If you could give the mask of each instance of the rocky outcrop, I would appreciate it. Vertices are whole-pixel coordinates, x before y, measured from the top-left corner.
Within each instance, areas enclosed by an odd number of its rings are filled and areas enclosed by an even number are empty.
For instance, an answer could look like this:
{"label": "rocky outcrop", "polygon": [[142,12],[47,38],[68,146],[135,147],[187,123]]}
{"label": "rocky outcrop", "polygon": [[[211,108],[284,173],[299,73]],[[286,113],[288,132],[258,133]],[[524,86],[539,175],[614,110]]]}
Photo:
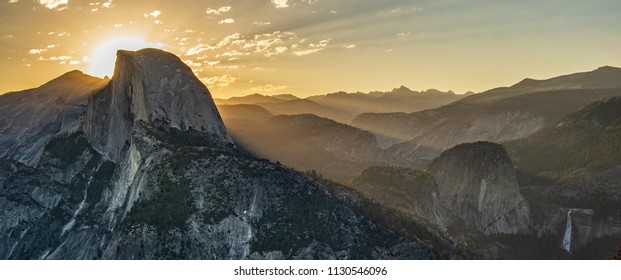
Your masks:
{"label": "rocky outcrop", "polygon": [[470,227],[487,234],[498,233],[512,233],[527,232],[529,223],[529,211],[527,203],[520,193],[515,171],[507,154],[502,146],[486,142],[478,142],[469,144],[462,144],[448,150],[433,161],[427,169],[433,176],[438,186],[438,200],[447,213],[447,224],[451,224],[461,227]]}
{"label": "rocky outcrop", "polygon": [[405,213],[419,217],[452,234],[459,236],[466,232],[478,232],[486,235],[502,233],[529,233],[529,206],[520,193],[514,169],[503,147],[494,143],[478,142],[460,145],[443,153],[430,164],[425,171],[393,167],[373,167],[366,170],[351,182],[352,187],[371,198]]}
{"label": "rocky outcrop", "polygon": [[87,101],[90,96],[107,84],[109,80],[92,77],[77,71],[71,71],[37,88],[0,95],[0,158],[13,159],[31,165],[35,165],[46,143],[51,137],[72,125],[86,110]]}
{"label": "rocky outcrop", "polygon": [[114,74],[110,84],[100,92],[89,99],[88,108],[83,126],[86,136],[96,149],[114,161],[119,161],[121,157],[121,151],[126,145],[137,122],[142,121],[148,123],[165,122],[167,126],[185,131],[192,130],[209,134],[223,142],[231,142],[224,125],[208,90],[194,75],[189,67],[181,62],[179,58],[169,53],[154,49],[145,49],[137,52],[123,51],[118,51]]}

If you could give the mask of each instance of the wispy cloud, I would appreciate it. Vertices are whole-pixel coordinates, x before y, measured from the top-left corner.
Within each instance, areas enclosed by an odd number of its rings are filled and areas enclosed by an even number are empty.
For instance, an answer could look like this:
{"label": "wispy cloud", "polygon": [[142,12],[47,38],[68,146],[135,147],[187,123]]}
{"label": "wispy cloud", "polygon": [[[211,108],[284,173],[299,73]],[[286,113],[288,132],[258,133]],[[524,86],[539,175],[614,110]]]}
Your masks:
{"label": "wispy cloud", "polygon": [[152,17],[157,18],[161,13],[161,11],[157,10],[155,10],[149,13],[145,13],[144,16],[145,18],[150,17]]}
{"label": "wispy cloud", "polygon": [[266,85],[250,88],[247,92],[257,93],[272,92],[282,90],[287,88],[287,86],[281,85],[277,86],[270,84],[266,84]]}
{"label": "wispy cloud", "polygon": [[327,46],[331,40],[331,38],[323,40],[317,43],[311,43],[307,45],[311,48],[296,51],[293,53],[297,56],[302,56],[311,54],[324,50]]}
{"label": "wispy cloud", "polygon": [[206,11],[207,14],[220,15],[231,10],[231,6],[225,6],[217,9],[208,8]]}
{"label": "wispy cloud", "polygon": [[424,10],[423,8],[414,6],[415,7],[399,7],[391,10],[390,12],[393,13],[416,13],[420,12]]}
{"label": "wispy cloud", "polygon": [[235,22],[236,21],[232,18],[228,18],[224,19],[218,22],[218,24],[230,24]]}
{"label": "wispy cloud", "polygon": [[68,0],[39,0],[39,4],[40,4],[49,9],[54,9],[62,5],[66,5],[68,4]]}
{"label": "wispy cloud", "polygon": [[285,8],[289,7],[288,0],[271,0],[271,2],[275,7],[280,9],[281,8]]}
{"label": "wispy cloud", "polygon": [[72,57],[67,55],[63,55],[61,56],[57,56],[45,57],[41,56],[36,60],[43,61],[60,61],[60,64],[65,64],[69,62],[72,58]]}
{"label": "wispy cloud", "polygon": [[208,78],[201,78],[201,80],[204,83],[209,87],[227,87],[238,79],[228,74],[226,74],[221,76],[216,76]]}
{"label": "wispy cloud", "polygon": [[46,49],[31,49],[30,51],[29,49],[29,54],[40,54],[48,50]]}

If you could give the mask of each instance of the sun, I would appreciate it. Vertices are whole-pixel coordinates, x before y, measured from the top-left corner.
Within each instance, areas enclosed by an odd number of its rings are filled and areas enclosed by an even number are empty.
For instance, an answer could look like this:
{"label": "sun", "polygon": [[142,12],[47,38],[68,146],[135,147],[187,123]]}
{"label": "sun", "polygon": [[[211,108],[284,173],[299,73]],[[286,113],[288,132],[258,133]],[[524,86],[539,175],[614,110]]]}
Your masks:
{"label": "sun", "polygon": [[113,73],[117,50],[126,50],[133,51],[145,48],[160,48],[164,45],[160,43],[147,42],[139,37],[117,37],[103,42],[96,47],[90,57],[86,57],[85,59],[90,65],[86,72],[91,75],[104,78],[106,76],[111,77]]}

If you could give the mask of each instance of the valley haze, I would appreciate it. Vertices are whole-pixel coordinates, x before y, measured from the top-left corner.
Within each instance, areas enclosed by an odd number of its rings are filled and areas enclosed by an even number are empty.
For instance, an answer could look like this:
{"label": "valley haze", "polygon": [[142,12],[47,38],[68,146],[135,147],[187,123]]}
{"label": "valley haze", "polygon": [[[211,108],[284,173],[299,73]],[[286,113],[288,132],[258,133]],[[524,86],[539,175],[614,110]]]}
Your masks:
{"label": "valley haze", "polygon": [[151,1],[128,0],[80,1],[6,1],[0,4],[0,260],[604,260],[621,259],[621,70],[620,1],[588,1],[375,1],[371,0]]}
{"label": "valley haze", "polygon": [[[35,89],[0,95],[2,128],[0,171],[0,204],[3,210],[1,255],[6,259],[446,259],[478,258],[489,259],[605,258],[621,244],[620,189],[621,144],[616,136],[621,122],[621,69],[609,66],[541,81],[526,79],[514,86],[463,96],[432,90],[419,93],[402,86],[389,92],[355,93],[342,92],[301,99],[292,95],[257,95],[213,101],[209,90],[177,56],[158,49],[145,49],[138,51],[118,51],[114,75],[103,80],[73,70]],[[547,163],[531,154],[541,148],[548,152]]]}

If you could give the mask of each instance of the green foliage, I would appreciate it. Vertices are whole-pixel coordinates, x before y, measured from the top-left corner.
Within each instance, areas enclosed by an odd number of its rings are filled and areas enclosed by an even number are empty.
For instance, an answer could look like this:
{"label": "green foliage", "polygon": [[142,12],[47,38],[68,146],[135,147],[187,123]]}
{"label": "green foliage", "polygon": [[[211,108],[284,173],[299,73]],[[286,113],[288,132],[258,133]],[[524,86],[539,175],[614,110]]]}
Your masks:
{"label": "green foliage", "polygon": [[509,142],[505,144],[516,166],[525,172],[533,174],[549,171],[557,172],[561,178],[579,169],[586,168],[592,171],[600,171],[621,163],[621,113],[621,98],[612,98],[607,100],[594,102],[575,113],[565,118],[556,125],[541,130],[525,139]]}
{"label": "green foliage", "polygon": [[569,208],[592,209],[594,210],[593,219],[603,219],[607,217],[614,216],[617,212],[621,211],[618,200],[603,194],[592,193],[587,196],[575,197],[570,197],[558,195],[553,195],[545,193],[539,188],[534,187],[532,188],[523,188],[519,191],[529,202],[531,210],[538,213],[542,213],[545,212],[545,207],[551,205],[561,208]]}
{"label": "green foliage", "polygon": [[492,243],[496,242],[502,245],[499,252],[501,258],[506,259],[532,260],[535,259],[567,259],[571,257],[561,248],[561,238],[553,235],[546,235],[539,237],[529,234],[496,234],[488,237],[488,242]]}
{"label": "green foliage", "polygon": [[64,163],[69,164],[75,163],[84,152],[84,150],[89,149],[90,145],[86,139],[81,132],[80,132],[53,138],[47,143],[45,150],[53,157],[60,160]]}
{"label": "green foliage", "polygon": [[103,190],[107,188],[111,188],[112,177],[114,173],[116,166],[115,162],[105,161],[100,166],[93,176],[90,183],[89,187],[86,201],[90,204],[94,204],[100,201]]}
{"label": "green foliage", "polygon": [[187,151],[178,151],[166,161],[166,163],[170,169],[174,174],[178,176],[183,174],[184,172],[193,161],[199,158],[198,154]]}
{"label": "green foliage", "polygon": [[612,236],[608,235],[603,237],[591,240],[583,246],[579,247],[572,252],[571,259],[583,259],[604,260],[621,259],[621,236]]}
{"label": "green foliage", "polygon": [[141,122],[142,126],[149,135],[168,145],[175,147],[185,146],[188,147],[205,147],[215,145],[217,145],[209,134],[190,128],[186,130],[181,130],[171,127],[166,123],[162,121],[156,121],[151,125]]}
{"label": "green foliage", "polygon": [[344,249],[345,244],[338,242],[340,233],[337,230],[340,223],[331,219],[336,218],[330,214],[336,210],[336,204],[327,197],[319,193],[315,190],[310,194],[303,194],[289,193],[278,199],[279,207],[266,209],[262,217],[264,222],[255,224],[257,231],[255,236],[252,241],[251,246],[254,250],[261,252],[278,251],[282,251],[286,256],[294,254],[300,249],[307,246],[314,241],[329,245],[332,249],[337,250]]}
{"label": "green foliage", "polygon": [[205,195],[206,204],[205,206],[206,210],[203,213],[203,220],[205,224],[214,224],[219,222],[229,216],[235,214],[234,210],[231,208],[231,204],[233,203],[229,189],[224,184],[219,183],[208,186]]}
{"label": "green foliage", "polygon": [[142,201],[135,205],[125,221],[129,224],[135,224],[144,223],[153,226],[160,231],[165,232],[173,228],[182,228],[190,215],[196,211],[191,199],[190,182],[187,180],[179,180],[175,182],[170,179],[166,174],[160,179],[160,190],[149,199],[145,201]]}
{"label": "green foliage", "polygon": [[542,131],[524,140],[517,141],[506,144],[507,148],[517,167],[525,172],[532,174],[548,171],[560,172],[561,177],[582,168],[587,168],[594,171],[598,171],[615,165],[621,162],[621,129],[570,128],[568,129],[551,129]]}

